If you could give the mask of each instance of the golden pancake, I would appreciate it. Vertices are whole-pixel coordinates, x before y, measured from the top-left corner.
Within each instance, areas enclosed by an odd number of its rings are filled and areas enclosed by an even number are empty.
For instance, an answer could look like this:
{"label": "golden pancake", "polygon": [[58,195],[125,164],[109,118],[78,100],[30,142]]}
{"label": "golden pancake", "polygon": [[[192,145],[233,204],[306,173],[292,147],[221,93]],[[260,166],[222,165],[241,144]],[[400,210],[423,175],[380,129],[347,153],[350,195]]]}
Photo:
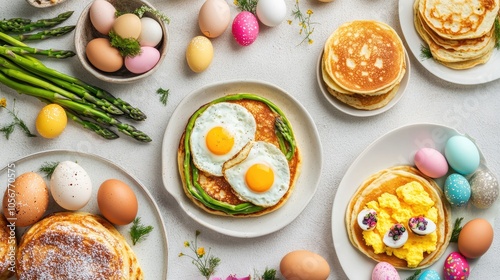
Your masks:
{"label": "golden pancake", "polygon": [[[180,142],[177,156],[179,172],[183,185],[184,192],[191,201],[207,212],[217,215],[239,217],[249,217],[260,216],[274,211],[283,206],[293,192],[296,181],[300,173],[301,160],[299,150],[295,145],[295,141],[291,127],[288,121],[279,108],[268,100],[256,95],[248,94],[238,94],[226,97],[229,101],[220,99],[205,105],[195,112],[188,123]],[[240,199],[231,186],[224,177],[213,175],[198,169],[192,163],[192,157],[187,149],[189,149],[189,140],[185,137],[190,137],[190,133],[195,120],[199,116],[198,111],[206,109],[211,105],[221,102],[227,102],[239,104],[248,110],[254,116],[257,126],[255,137],[255,141],[264,141],[272,144],[279,148],[287,157],[290,173],[290,178],[289,187],[287,191],[277,204],[269,207],[258,206]],[[284,144],[281,134],[277,135],[277,119],[288,125],[293,143],[293,148],[288,144]]]}
{"label": "golden pancake", "polygon": [[[396,166],[378,172],[366,179],[359,187],[351,199],[348,205],[345,219],[347,232],[352,245],[368,257],[378,262],[386,261],[399,269],[418,269],[428,267],[437,260],[443,254],[447,247],[452,233],[451,216],[451,210],[439,186],[431,179],[427,177],[411,166]],[[400,223],[406,226],[410,213],[408,209],[425,216],[434,217],[437,231],[425,236],[419,236],[408,230],[409,234],[408,241],[399,249],[390,248],[383,244],[375,248],[367,244],[364,235],[377,238],[385,233],[387,227],[395,223]],[[379,222],[372,232],[363,231],[358,224],[357,217],[361,210],[366,209],[368,205],[372,206],[382,202],[381,197],[401,197],[394,211],[400,211],[390,214],[379,212]],[[414,185],[424,191],[425,196],[407,197],[400,188]],[[411,259],[411,263],[404,258],[405,254]],[[419,248],[419,244],[425,244],[423,248]]]}
{"label": "golden pancake", "polygon": [[113,279],[119,280],[128,279],[143,279],[143,272],[134,253],[124,238],[108,221],[101,217],[93,214],[80,212],[60,212],[49,215],[35,224],[25,232],[19,244],[16,261],[16,274],[19,279]]}
{"label": "golden pancake", "polygon": [[360,94],[371,95],[382,94],[381,90],[385,89],[396,83],[400,77],[405,57],[403,44],[394,29],[382,22],[365,20],[359,20],[346,23],[342,25],[334,31],[325,44],[324,50],[325,62],[325,70],[336,84],[343,88],[347,91]]}
{"label": "golden pancake", "polygon": [[15,264],[16,240],[15,235],[11,236],[11,231],[15,230],[15,228],[8,228],[8,222],[3,214],[0,214],[0,280],[7,279],[14,274]]}

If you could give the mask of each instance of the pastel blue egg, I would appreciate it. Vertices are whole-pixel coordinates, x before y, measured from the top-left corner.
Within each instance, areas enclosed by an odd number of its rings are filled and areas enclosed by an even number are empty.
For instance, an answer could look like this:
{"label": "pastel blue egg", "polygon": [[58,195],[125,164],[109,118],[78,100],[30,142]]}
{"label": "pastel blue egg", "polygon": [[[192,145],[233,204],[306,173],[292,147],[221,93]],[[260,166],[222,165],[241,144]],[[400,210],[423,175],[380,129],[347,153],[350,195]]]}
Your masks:
{"label": "pastel blue egg", "polygon": [[479,167],[480,161],[480,156],[479,151],[474,143],[468,138],[460,135],[456,135],[448,139],[448,140],[445,146],[445,156],[450,166],[457,172],[463,175],[471,174]]}
{"label": "pastel blue egg", "polygon": [[446,178],[444,188],[444,193],[446,198],[452,206],[456,206],[459,207],[465,205],[469,200],[471,196],[471,188],[469,183],[465,177],[457,173],[453,173]]}
{"label": "pastel blue egg", "polygon": [[434,270],[425,270],[425,271],[421,273],[418,279],[419,280],[441,280],[441,278],[438,272]]}

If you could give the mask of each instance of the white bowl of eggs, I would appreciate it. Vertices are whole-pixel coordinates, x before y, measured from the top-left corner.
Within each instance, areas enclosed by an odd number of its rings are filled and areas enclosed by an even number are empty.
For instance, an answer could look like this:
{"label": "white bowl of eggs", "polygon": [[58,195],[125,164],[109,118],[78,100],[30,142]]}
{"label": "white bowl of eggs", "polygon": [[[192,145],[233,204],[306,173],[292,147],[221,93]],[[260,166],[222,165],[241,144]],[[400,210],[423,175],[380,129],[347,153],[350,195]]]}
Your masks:
{"label": "white bowl of eggs", "polygon": [[[167,28],[161,17],[156,12],[155,8],[146,1],[134,0],[94,0],[84,9],[77,22],[74,41],[77,55],[84,68],[96,77],[104,81],[114,83],[132,83],[153,74],[159,67],[166,55],[169,41]],[[141,8],[145,12],[141,15],[136,12]]]}

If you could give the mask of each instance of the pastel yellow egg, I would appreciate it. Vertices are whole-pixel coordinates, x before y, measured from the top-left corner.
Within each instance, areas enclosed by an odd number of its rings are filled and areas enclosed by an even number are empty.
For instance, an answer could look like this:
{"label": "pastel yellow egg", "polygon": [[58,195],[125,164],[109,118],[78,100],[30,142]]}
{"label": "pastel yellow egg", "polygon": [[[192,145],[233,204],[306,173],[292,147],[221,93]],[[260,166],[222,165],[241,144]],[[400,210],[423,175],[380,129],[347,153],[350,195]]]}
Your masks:
{"label": "pastel yellow egg", "polygon": [[211,41],[207,37],[201,36],[195,36],[190,42],[187,48],[186,53],[186,58],[188,65],[192,71],[198,73],[203,71],[207,69],[211,63],[213,58],[214,52],[213,47]]}
{"label": "pastel yellow egg", "polygon": [[54,138],[60,135],[64,130],[67,124],[67,116],[65,111],[60,105],[56,104],[49,104],[42,108],[37,117],[36,122],[36,128],[38,132],[42,137],[47,138]]}
{"label": "pastel yellow egg", "polygon": [[127,13],[120,16],[115,20],[112,28],[114,32],[118,35],[123,38],[131,38],[135,39],[139,38],[141,33],[142,25],[140,18],[136,15],[131,13]]}

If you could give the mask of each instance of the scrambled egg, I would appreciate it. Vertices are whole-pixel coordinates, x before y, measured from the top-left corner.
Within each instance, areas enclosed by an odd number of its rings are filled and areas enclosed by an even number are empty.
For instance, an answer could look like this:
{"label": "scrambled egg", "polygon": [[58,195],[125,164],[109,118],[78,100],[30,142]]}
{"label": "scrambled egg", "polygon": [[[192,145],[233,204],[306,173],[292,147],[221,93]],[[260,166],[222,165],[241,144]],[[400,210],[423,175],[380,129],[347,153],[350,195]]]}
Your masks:
{"label": "scrambled egg", "polygon": [[409,236],[408,241],[400,248],[395,249],[385,246],[383,239],[384,234],[396,223],[400,223],[407,227],[409,218],[422,215],[431,220],[437,224],[438,214],[433,201],[420,183],[414,181],[406,184],[400,187],[396,190],[396,195],[388,193],[384,193],[376,200],[368,202],[366,206],[376,211],[378,219],[376,228],[372,231],[364,231],[363,236],[367,245],[372,246],[376,254],[384,253],[398,257],[407,261],[408,267],[416,267],[423,260],[425,252],[429,253],[436,250],[437,240],[437,233],[435,232],[425,236],[419,236],[408,230]]}

